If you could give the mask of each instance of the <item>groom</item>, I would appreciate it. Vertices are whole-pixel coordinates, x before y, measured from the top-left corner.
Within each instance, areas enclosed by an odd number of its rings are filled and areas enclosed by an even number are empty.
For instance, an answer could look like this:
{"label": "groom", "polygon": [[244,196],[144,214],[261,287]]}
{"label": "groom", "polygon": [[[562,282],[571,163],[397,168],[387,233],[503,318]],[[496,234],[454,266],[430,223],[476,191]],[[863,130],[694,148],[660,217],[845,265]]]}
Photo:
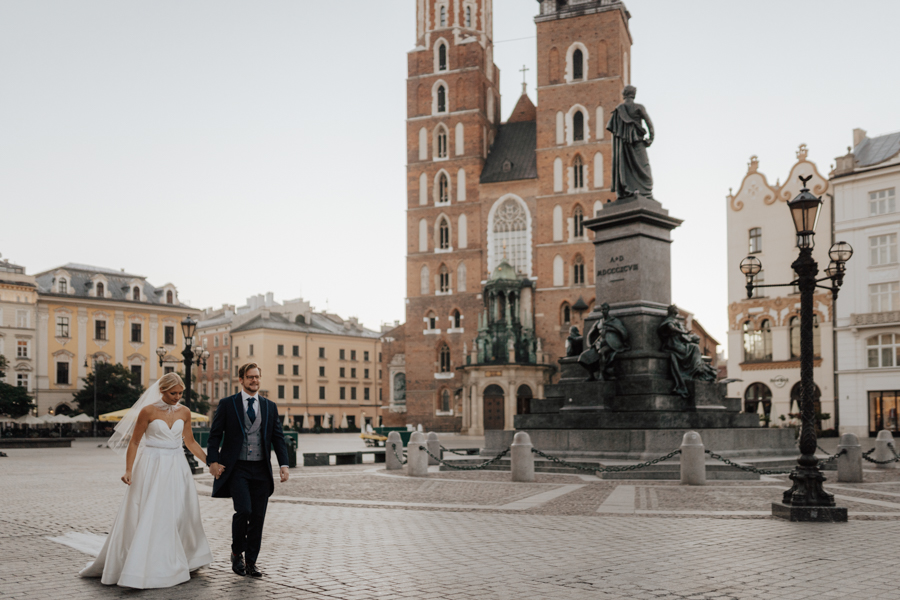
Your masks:
{"label": "groom", "polygon": [[241,366],[238,373],[242,389],[238,394],[220,400],[211,425],[207,450],[207,463],[216,480],[213,487],[212,497],[232,498],[235,512],[232,523],[232,547],[231,558],[233,571],[240,576],[262,577],[256,565],[268,500],[275,489],[271,465],[271,449],[273,445],[280,468],[280,479],[283,483],[289,479],[287,450],[276,404],[259,395],[261,371],[256,362]]}

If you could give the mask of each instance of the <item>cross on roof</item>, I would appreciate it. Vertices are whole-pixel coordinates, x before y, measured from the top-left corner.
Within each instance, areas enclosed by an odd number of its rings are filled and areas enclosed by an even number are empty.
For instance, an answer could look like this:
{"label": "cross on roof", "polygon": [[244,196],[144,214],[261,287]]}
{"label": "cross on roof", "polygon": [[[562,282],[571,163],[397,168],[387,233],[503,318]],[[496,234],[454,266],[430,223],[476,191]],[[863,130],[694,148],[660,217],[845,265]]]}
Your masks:
{"label": "cross on roof", "polygon": [[526,84],[526,74],[529,69],[528,69],[526,65],[523,65],[522,69],[519,71],[523,73],[523,92],[521,93],[525,94],[527,82]]}

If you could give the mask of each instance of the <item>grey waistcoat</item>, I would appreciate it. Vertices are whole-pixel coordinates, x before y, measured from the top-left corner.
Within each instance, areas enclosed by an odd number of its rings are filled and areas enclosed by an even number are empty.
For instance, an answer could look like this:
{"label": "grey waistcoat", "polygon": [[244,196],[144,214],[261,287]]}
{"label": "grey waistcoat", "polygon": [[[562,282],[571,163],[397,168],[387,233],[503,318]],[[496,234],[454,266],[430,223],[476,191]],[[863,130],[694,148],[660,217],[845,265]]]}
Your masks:
{"label": "grey waistcoat", "polygon": [[243,417],[246,436],[243,442],[239,460],[250,461],[262,461],[264,458],[262,446],[262,411],[258,402],[254,402],[256,411],[256,417],[255,421],[251,422],[245,411]]}

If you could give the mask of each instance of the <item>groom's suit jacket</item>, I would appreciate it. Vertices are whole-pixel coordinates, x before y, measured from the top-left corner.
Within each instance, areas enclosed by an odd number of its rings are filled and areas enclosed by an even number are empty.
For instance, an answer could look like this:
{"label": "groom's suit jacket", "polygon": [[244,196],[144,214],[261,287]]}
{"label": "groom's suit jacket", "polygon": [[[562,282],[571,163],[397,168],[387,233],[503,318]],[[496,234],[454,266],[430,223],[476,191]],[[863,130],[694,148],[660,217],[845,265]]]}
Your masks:
{"label": "groom's suit jacket", "polygon": [[[239,458],[246,434],[244,420],[245,413],[241,392],[220,400],[211,425],[207,449],[207,465],[217,462],[225,466],[224,474],[214,481],[212,497],[231,497],[229,479]],[[269,496],[274,492],[274,480],[272,476],[270,448],[274,448],[279,465],[288,465],[288,455],[281,423],[278,417],[277,405],[264,397],[258,396],[260,413],[262,420],[260,428],[262,435],[263,461],[266,465],[270,483]]]}

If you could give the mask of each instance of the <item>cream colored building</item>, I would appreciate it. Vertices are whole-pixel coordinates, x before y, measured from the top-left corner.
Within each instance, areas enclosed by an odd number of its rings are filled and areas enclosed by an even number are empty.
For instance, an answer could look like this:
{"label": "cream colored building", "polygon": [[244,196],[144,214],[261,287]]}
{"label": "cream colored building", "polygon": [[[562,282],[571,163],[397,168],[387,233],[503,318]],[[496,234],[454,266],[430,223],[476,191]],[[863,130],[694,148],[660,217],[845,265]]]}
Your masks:
{"label": "cream colored building", "polygon": [[841,407],[840,431],[864,437],[883,429],[893,430],[895,437],[900,431],[900,298],[900,259],[898,255],[898,238],[900,234],[900,211],[898,205],[900,190],[900,131],[870,138],[863,129],[853,131],[853,146],[844,157],[838,157],[831,179],[835,197],[835,235],[837,240],[848,242],[854,249],[837,303],[838,390]]}
{"label": "cream colored building", "polygon": [[182,367],[172,362],[160,368],[155,350],[161,346],[167,349],[167,359],[179,360],[184,343],[180,322],[187,316],[197,319],[201,312],[180,303],[176,287],[170,283],[156,288],[145,277],[105,268],[70,263],[60,267],[39,273],[35,276],[38,288],[37,312],[36,395],[39,415],[57,409],[77,409],[72,397],[81,386],[94,360],[123,364],[135,374],[146,388],[168,370],[184,371]]}
{"label": "cream colored building", "polygon": [[381,386],[380,356],[381,348],[379,333],[362,327],[354,317],[346,320],[334,314],[313,312],[307,301],[288,301],[277,307],[264,307],[236,317],[231,330],[232,364],[235,378],[232,393],[239,391],[235,373],[243,363],[256,362],[262,369],[262,394],[278,404],[280,414],[299,424],[305,414],[310,415],[309,426],[326,424],[329,418],[335,427],[339,427],[345,416],[349,427],[360,427],[366,424],[378,425],[381,413],[378,392]]}
{"label": "cream colored building", "polygon": [[[795,231],[787,204],[803,188],[798,176],[812,176],[808,188],[823,200],[816,232],[813,254],[821,272],[828,266],[832,224],[831,218],[832,204],[829,182],[819,173],[803,144],[796,153],[797,160],[783,181],[771,184],[760,171],[757,156],[751,157],[747,172],[736,194],[727,196],[728,270],[728,377],[741,380],[728,384],[729,395],[743,398],[745,410],[767,414],[772,425],[788,424],[791,420],[789,414],[799,412],[799,318],[800,296],[796,288],[786,287],[754,289],[753,299],[746,299],[746,279],[739,269],[740,261],[749,255],[759,258],[762,264],[762,277],[756,277],[756,283],[776,284],[790,283],[795,277],[791,264],[798,256]],[[814,379],[820,394],[819,412],[831,415],[820,424],[824,430],[835,426],[833,347],[833,319],[831,293],[819,289],[815,295],[814,311],[817,321],[814,333],[815,354]]]}
{"label": "cream colored building", "polygon": [[37,288],[34,276],[26,275],[24,267],[2,260],[0,264],[0,354],[6,358],[8,363],[4,379],[7,384],[25,387],[33,396],[35,383],[35,358],[39,350],[35,327],[36,321]]}

